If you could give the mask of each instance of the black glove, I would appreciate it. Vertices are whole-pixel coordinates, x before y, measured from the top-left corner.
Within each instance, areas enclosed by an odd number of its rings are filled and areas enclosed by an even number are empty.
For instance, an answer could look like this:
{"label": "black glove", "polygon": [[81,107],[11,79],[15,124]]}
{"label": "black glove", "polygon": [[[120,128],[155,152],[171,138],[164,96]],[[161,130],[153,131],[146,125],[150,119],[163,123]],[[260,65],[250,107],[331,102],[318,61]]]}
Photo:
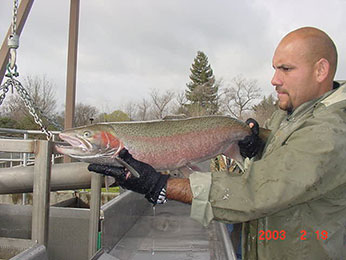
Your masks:
{"label": "black glove", "polygon": [[253,123],[254,125],[251,129],[252,134],[248,136],[247,136],[242,140],[238,141],[238,145],[240,149],[240,153],[244,158],[248,157],[251,158],[253,157],[263,148],[264,142],[260,139],[259,134],[259,125],[256,120],[250,118],[246,120],[246,124],[248,124]]}
{"label": "black glove", "polygon": [[117,183],[122,187],[145,195],[149,202],[156,204],[158,203],[159,196],[160,198],[159,202],[162,203],[163,195],[165,198],[165,188],[169,175],[165,175],[158,172],[151,166],[143,162],[141,162],[133,158],[131,154],[124,148],[119,152],[119,157],[132,167],[139,173],[140,177],[138,178],[129,173],[124,167],[109,166],[105,165],[95,164],[90,164],[87,170],[106,175],[114,177]]}

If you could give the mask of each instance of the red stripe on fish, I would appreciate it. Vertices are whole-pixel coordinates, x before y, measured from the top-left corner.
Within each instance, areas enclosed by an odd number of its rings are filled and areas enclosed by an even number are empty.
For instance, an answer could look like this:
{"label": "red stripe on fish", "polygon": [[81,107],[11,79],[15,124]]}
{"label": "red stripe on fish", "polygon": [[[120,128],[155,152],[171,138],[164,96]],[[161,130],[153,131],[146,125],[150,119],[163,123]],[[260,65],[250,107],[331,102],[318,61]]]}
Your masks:
{"label": "red stripe on fish", "polygon": [[[152,165],[155,169],[170,169],[177,166],[180,167],[185,165],[189,162],[193,162],[197,161],[202,157],[211,157],[223,153],[230,152],[232,141],[237,145],[237,141],[242,139],[249,134],[245,131],[240,129],[238,131],[234,129],[232,131],[227,127],[219,127],[214,129],[210,129],[181,134],[177,134],[173,136],[150,137],[142,136],[131,136],[131,141],[136,142],[142,148],[140,149],[131,146],[131,142],[125,143],[126,147],[133,156],[135,158]],[[123,139],[130,139],[128,136]]]}

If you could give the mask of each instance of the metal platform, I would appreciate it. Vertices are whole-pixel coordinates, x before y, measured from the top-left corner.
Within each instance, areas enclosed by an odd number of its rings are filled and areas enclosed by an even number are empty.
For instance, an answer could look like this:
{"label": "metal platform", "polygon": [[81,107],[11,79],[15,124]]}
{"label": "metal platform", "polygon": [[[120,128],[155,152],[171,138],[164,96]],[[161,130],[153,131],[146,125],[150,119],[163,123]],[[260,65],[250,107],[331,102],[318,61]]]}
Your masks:
{"label": "metal platform", "polygon": [[174,260],[194,259],[203,260],[216,260],[233,259],[233,251],[227,232],[225,235],[224,225],[216,222],[211,223],[207,229],[189,217],[191,205],[170,201],[164,205],[157,205],[155,208],[147,207],[142,216],[138,218],[135,224],[124,234],[116,245],[110,250],[94,258],[99,260],[106,259],[131,260],[153,260],[157,259]]}

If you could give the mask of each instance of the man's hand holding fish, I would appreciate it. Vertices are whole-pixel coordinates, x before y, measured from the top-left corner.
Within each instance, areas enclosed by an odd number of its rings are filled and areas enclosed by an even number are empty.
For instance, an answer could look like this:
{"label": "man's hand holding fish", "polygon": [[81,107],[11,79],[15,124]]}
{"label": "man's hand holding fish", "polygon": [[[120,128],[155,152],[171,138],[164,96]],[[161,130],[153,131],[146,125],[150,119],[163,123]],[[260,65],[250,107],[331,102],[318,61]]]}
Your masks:
{"label": "man's hand holding fish", "polygon": [[165,175],[158,172],[151,166],[147,164],[134,159],[130,153],[124,148],[119,152],[119,157],[132,167],[139,173],[139,177],[134,176],[124,167],[111,166],[96,164],[90,164],[87,170],[113,177],[115,178],[117,183],[122,187],[126,189],[134,191],[138,193],[145,194],[145,198],[150,202],[154,204],[166,202],[165,189],[169,175]]}

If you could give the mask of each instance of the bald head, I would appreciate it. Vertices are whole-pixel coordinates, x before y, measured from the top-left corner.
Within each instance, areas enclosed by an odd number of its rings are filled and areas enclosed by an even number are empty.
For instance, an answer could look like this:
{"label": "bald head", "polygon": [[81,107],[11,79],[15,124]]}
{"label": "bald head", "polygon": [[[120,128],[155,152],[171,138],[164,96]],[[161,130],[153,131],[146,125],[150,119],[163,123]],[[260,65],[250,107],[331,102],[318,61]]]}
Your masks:
{"label": "bald head", "polygon": [[336,48],[333,42],[326,33],[318,29],[310,27],[304,27],[289,33],[282,39],[275,51],[273,58],[273,67],[275,72],[271,82],[275,87],[278,94],[279,106],[282,109],[291,112],[299,106],[304,103],[322,96],[333,88],[333,81],[336,69],[337,59],[337,55]]}
{"label": "bald head", "polygon": [[301,46],[301,55],[309,62],[313,64],[323,58],[329,62],[330,68],[328,79],[331,80],[334,78],[337,66],[337,52],[335,44],[327,34],[321,30],[311,27],[304,27],[293,31],[286,35],[281,41],[279,45],[285,44],[284,45],[295,42],[296,44],[298,41]]}

